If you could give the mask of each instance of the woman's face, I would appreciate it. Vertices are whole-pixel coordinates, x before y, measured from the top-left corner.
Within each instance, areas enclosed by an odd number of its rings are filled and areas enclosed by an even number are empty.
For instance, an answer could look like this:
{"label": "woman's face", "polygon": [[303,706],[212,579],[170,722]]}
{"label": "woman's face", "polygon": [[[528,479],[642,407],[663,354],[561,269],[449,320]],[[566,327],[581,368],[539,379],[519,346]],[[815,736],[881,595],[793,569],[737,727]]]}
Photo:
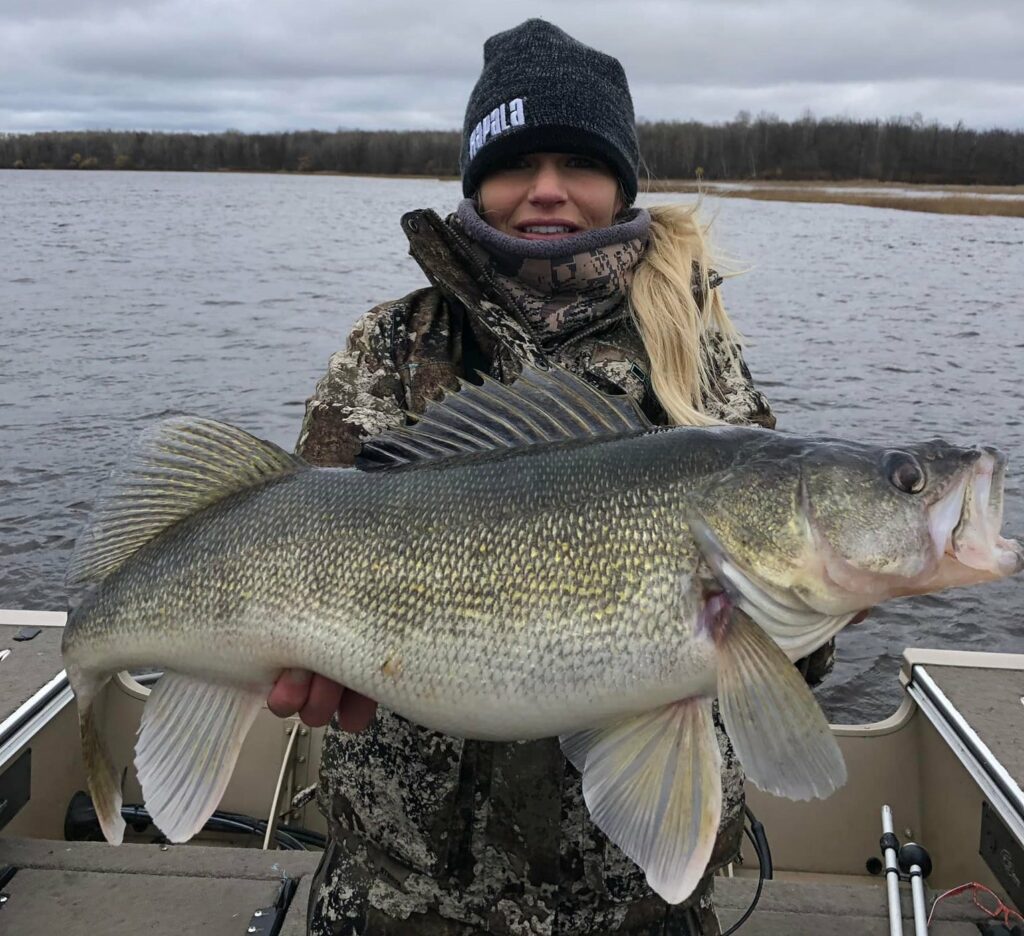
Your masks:
{"label": "woman's face", "polygon": [[482,217],[493,227],[510,236],[532,240],[556,240],[590,229],[610,226],[623,206],[617,179],[605,164],[592,158],[570,154],[535,153],[517,157],[492,171],[481,184],[479,194]]}

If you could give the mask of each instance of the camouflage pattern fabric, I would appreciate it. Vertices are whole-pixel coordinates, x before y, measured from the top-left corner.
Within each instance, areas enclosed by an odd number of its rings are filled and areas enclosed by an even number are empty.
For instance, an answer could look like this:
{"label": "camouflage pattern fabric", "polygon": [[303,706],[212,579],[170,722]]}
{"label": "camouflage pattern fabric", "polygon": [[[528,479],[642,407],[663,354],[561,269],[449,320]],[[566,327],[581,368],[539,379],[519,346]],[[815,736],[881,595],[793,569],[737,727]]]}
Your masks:
{"label": "camouflage pattern fabric", "polygon": [[[723,754],[723,817],[708,876],[687,904],[671,908],[647,888],[641,871],[588,820],[578,772],[563,759],[556,739],[514,743],[469,742],[426,730],[382,709],[370,729],[353,736],[331,725],[324,742],[318,802],[330,825],[331,839],[310,894],[309,932],[318,936],[406,934],[650,934],[719,933],[710,874],[736,856],[742,831],[742,776],[725,734],[718,728]],[[525,362],[546,358],[577,372],[603,390],[629,394],[657,424],[667,421],[651,390],[649,366],[640,337],[620,304],[567,335],[541,333],[509,293],[509,284],[467,240],[457,224],[420,210],[402,218],[411,251],[433,285],[369,311],[351,332],[346,349],[335,354],[307,406],[298,448],[306,459],[318,465],[351,465],[363,440],[405,422],[405,411],[421,412],[426,402],[478,371],[512,382]],[[718,335],[709,335],[703,351],[719,392],[705,406],[725,420],[774,427],[774,418],[764,397],[754,387],[737,349],[725,348]]]}
{"label": "camouflage pattern fabric", "polygon": [[644,255],[646,244],[639,238],[555,259],[526,258],[489,254],[477,247],[482,260],[490,264],[500,282],[516,302],[525,319],[544,342],[562,343],[582,328],[604,319],[624,302],[636,267]]}

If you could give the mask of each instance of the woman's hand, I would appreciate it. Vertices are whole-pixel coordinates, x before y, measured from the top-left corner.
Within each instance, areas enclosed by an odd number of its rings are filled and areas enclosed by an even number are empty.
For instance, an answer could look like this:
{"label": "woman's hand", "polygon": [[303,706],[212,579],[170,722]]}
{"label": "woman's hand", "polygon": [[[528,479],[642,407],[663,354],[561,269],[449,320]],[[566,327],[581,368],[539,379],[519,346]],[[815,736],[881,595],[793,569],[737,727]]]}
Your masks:
{"label": "woman's hand", "polygon": [[268,707],[272,713],[280,717],[288,717],[298,712],[302,721],[310,727],[322,727],[328,723],[333,713],[337,711],[339,724],[343,730],[355,732],[362,731],[373,722],[377,706],[376,702],[325,677],[300,669],[286,669],[278,678],[267,698]]}

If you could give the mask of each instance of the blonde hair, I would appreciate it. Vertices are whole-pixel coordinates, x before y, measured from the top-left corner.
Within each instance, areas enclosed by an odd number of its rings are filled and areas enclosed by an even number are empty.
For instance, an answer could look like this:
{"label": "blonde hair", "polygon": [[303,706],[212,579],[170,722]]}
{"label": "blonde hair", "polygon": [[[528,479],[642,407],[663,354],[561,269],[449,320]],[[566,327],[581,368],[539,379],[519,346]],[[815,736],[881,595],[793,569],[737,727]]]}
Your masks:
{"label": "blonde hair", "polygon": [[648,251],[635,272],[630,290],[630,308],[650,360],[652,388],[672,423],[679,425],[712,425],[721,422],[704,412],[704,399],[715,395],[702,345],[708,333],[718,331],[726,354],[735,354],[741,338],[725,311],[717,289],[710,289],[711,249],[697,216],[698,206],[665,205],[649,208],[651,222]]}

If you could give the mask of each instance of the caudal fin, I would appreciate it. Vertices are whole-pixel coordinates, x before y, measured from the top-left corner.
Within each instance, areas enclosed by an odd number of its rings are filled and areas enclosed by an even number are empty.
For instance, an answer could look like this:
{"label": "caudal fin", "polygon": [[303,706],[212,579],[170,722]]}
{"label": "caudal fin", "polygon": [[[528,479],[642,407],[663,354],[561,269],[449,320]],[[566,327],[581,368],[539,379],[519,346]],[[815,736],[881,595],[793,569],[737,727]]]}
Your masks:
{"label": "caudal fin", "polygon": [[122,843],[125,826],[121,813],[122,797],[119,778],[112,761],[109,752],[97,727],[98,716],[94,702],[106,681],[102,683],[76,687],[74,678],[72,682],[78,707],[83,756],[88,785],[95,811],[103,833],[108,842],[117,845]]}
{"label": "caudal fin", "polygon": [[220,802],[234,769],[244,739],[271,686],[241,687],[213,683],[173,672],[165,672],[154,688],[144,708],[136,750],[136,766],[145,804],[154,822],[171,842],[186,842],[203,827]]}
{"label": "caudal fin", "polygon": [[610,726],[561,737],[564,755],[583,773],[583,793],[593,822],[644,870],[649,886],[669,903],[678,903],[689,897],[705,873],[716,840],[721,814],[721,762],[710,699],[691,698]]}

